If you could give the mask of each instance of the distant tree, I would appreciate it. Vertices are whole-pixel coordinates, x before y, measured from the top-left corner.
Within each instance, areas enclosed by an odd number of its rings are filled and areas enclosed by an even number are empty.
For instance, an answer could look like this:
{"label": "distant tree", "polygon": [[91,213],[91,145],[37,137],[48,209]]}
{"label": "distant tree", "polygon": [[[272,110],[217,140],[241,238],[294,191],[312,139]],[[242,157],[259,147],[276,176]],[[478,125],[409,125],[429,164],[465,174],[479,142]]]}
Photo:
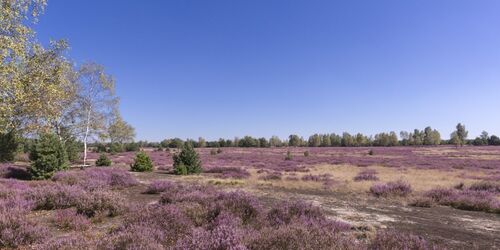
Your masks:
{"label": "distant tree", "polygon": [[263,137],[258,139],[259,141],[259,147],[261,147],[266,148],[264,147],[269,147],[269,143],[266,138]]}
{"label": "distant tree", "polygon": [[399,141],[397,136],[396,132],[392,131],[389,134],[389,146],[397,146]]}
{"label": "distant tree", "polygon": [[246,136],[240,140],[238,146],[241,147],[258,147],[259,145],[259,144],[258,140],[250,136]]}
{"label": "distant tree", "polygon": [[135,129],[129,124],[123,120],[120,114],[116,113],[113,120],[109,126],[108,129],[108,133],[107,135],[112,143],[117,143],[121,144],[125,143],[132,142],[135,136]]}
{"label": "distant tree", "polygon": [[483,130],[480,136],[480,140],[481,139],[483,145],[488,145],[489,136],[488,132],[484,131]]}
{"label": "distant tree", "polygon": [[498,136],[494,135],[493,135],[489,138],[488,143],[490,145],[500,145],[500,138]]}
{"label": "distant tree", "polygon": [[369,142],[367,141],[369,141],[367,137],[360,133],[357,133],[355,136],[355,144],[359,146],[368,146]]}
{"label": "distant tree", "polygon": [[289,140],[288,145],[292,147],[297,147],[301,146],[302,142],[301,138],[297,135],[293,134],[289,136]]}
{"label": "distant tree", "polygon": [[341,146],[342,144],[342,137],[334,133],[330,134],[330,141],[332,146]]}
{"label": "distant tree", "polygon": [[466,143],[467,135],[468,137],[468,132],[465,127],[465,125],[463,125],[460,123],[458,123],[456,127],[456,131],[454,131],[451,135],[451,139],[453,143],[454,144],[458,146],[462,146]]}
{"label": "distant tree", "polygon": [[280,147],[282,146],[282,142],[280,138],[277,136],[272,136],[269,141],[271,147]]}
{"label": "distant tree", "polygon": [[354,139],[349,133],[345,132],[344,132],[342,136],[341,143],[341,145],[345,147],[349,147],[354,146]]}
{"label": "distant tree", "polygon": [[311,136],[310,136],[308,140],[308,145],[311,147],[319,147],[321,144],[321,138],[319,134],[315,134]]}
{"label": "distant tree", "polygon": [[401,145],[406,146],[410,144],[410,134],[406,131],[401,131],[400,134],[401,141]]}
{"label": "distant tree", "polygon": [[204,138],[200,137],[198,139],[198,147],[202,148],[206,147],[206,142]]}
{"label": "distant tree", "polygon": [[328,134],[325,134],[321,136],[321,146],[324,147],[329,147],[331,146],[331,142],[330,137]]}
{"label": "distant tree", "polygon": [[432,130],[432,128],[431,127],[427,127],[424,129],[423,140],[423,144],[426,145],[439,145],[441,142],[441,138],[440,133],[436,130]]}
{"label": "distant tree", "polygon": [[184,145],[185,144],[183,140],[179,138],[173,138],[175,139],[170,139],[169,141],[168,148],[182,148]]}

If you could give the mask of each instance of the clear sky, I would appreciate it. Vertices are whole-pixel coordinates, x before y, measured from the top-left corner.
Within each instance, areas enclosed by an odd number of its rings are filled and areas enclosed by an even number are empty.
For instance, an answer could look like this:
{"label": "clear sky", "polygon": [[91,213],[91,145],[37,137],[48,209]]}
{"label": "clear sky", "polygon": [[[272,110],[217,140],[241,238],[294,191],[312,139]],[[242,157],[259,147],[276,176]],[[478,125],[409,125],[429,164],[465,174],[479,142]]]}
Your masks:
{"label": "clear sky", "polygon": [[292,133],[303,135],[346,131],[373,134],[378,132],[422,129],[428,125],[438,129],[446,139],[459,121],[465,123],[472,138],[484,130],[500,136],[500,1],[420,0],[337,1],[329,0],[164,0],[133,1],[89,0],[49,0],[47,10],[36,27],[39,40],[45,44],[49,39],[67,38],[71,44],[70,57],[79,63],[90,60],[102,64],[116,79],[123,117],[136,128],[137,139],[160,140],[167,137],[194,138],[202,136],[208,139],[249,135],[267,137],[274,135],[285,137]]}

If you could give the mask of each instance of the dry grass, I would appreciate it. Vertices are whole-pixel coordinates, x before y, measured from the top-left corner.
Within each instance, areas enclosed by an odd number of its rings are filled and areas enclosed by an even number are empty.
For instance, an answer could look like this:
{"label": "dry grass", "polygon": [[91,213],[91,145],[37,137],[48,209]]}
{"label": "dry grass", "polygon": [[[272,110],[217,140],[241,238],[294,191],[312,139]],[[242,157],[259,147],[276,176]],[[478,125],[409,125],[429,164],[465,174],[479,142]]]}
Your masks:
{"label": "dry grass", "polygon": [[[226,186],[236,186],[249,188],[263,186],[284,188],[294,190],[333,190],[343,192],[366,193],[374,183],[404,180],[409,182],[415,192],[423,192],[438,187],[452,187],[460,183],[468,185],[478,181],[473,179],[461,177],[467,175],[469,178],[471,174],[461,170],[448,171],[427,169],[401,168],[392,168],[380,166],[375,166],[367,168],[363,168],[349,165],[321,165],[312,168],[306,173],[283,173],[281,180],[265,180],[259,179],[266,173],[257,173],[257,170],[249,169],[251,174],[249,178],[235,181],[230,179],[221,179],[209,177],[203,175],[195,176],[182,177],[182,180],[208,183]],[[333,178],[334,182],[333,186],[327,188],[322,182],[306,181],[300,180],[303,175],[314,175],[331,174]],[[355,182],[353,179],[359,172],[366,169],[372,169],[378,172],[379,181],[363,181]],[[487,172],[475,172],[474,176],[479,177],[487,175]],[[288,180],[287,177],[294,177],[299,180]]]}

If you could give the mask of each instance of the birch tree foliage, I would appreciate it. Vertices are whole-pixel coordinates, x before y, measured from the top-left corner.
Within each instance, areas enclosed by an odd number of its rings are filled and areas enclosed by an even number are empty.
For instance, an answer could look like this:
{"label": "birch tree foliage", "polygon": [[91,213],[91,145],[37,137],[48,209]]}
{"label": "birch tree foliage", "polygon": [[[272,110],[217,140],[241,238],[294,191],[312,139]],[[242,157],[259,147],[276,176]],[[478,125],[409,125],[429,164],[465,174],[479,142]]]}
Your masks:
{"label": "birch tree foliage", "polygon": [[34,38],[34,32],[30,27],[30,23],[35,23],[39,14],[43,12],[46,4],[46,0],[0,0],[0,98],[0,132],[15,131],[24,133],[37,132],[47,132],[56,124],[60,122],[70,103],[74,101],[76,90],[72,65],[63,55],[68,48],[67,42],[63,40],[55,42],[51,42],[49,47],[45,48],[36,42]]}
{"label": "birch tree foliage", "polygon": [[84,166],[86,161],[87,147],[87,142],[93,140],[106,137],[107,126],[113,119],[117,109],[118,99],[115,95],[115,82],[112,76],[106,74],[103,66],[93,63],[85,63],[80,66],[78,72],[78,111],[78,126],[79,134],[83,141],[84,145]]}
{"label": "birch tree foliage", "polygon": [[109,126],[107,135],[112,143],[121,143],[132,142],[135,136],[135,129],[122,118],[121,115],[116,112],[116,113],[112,122]]}

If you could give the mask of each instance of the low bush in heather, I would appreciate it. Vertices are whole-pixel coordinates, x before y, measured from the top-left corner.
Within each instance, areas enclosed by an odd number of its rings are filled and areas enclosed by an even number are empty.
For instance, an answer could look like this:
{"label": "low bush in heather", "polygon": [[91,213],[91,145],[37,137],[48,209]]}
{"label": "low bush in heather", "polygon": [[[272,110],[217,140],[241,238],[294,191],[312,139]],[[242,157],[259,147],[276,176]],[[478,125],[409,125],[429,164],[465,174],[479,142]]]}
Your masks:
{"label": "low bush in heather", "polygon": [[271,172],[259,177],[259,179],[267,181],[280,180],[282,179],[282,173],[278,172]]}
{"label": "low bush in heather", "polygon": [[101,153],[98,159],[96,160],[95,165],[99,167],[100,166],[111,166],[112,162],[104,153]]}
{"label": "low bush in heather", "polygon": [[13,248],[17,248],[24,245],[27,245],[41,242],[45,238],[47,237],[47,229],[37,224],[29,219],[22,213],[15,211],[6,212],[0,213],[0,248],[4,249]]}
{"label": "low bush in heather", "polygon": [[248,249],[325,249],[362,249],[363,247],[353,236],[346,234],[342,234],[335,225],[325,221],[295,221],[291,223],[277,228],[271,227],[264,227],[249,243]]}
{"label": "low bush in heather", "polygon": [[378,181],[379,179],[377,176],[377,171],[371,169],[367,169],[362,171],[361,171],[354,177],[354,181]]}
{"label": "low bush in heather", "polygon": [[122,214],[128,210],[127,204],[125,200],[122,196],[117,193],[110,191],[101,190],[98,190],[88,193],[80,198],[76,204],[77,213],[85,215],[88,217],[113,217]]}
{"label": "low bush in heather", "polygon": [[243,179],[248,178],[251,174],[246,170],[240,167],[211,167],[213,168],[208,168],[203,171],[206,173],[215,173],[216,177],[226,179],[224,178]]}
{"label": "low bush in heather", "polygon": [[450,206],[459,209],[465,210],[480,211],[496,213],[500,213],[500,202],[497,198],[494,192],[482,191],[478,191],[469,189],[461,190],[454,189],[436,188],[438,189],[433,189],[425,193],[423,196],[432,199],[436,203],[440,205]]}
{"label": "low bush in heather", "polygon": [[317,175],[308,174],[301,177],[301,180],[304,181],[310,181],[319,182],[330,181],[332,176],[331,174],[327,174]]}
{"label": "low bush in heather", "polygon": [[371,242],[369,248],[374,250],[379,249],[409,249],[420,250],[439,249],[438,247],[431,244],[421,237],[415,235],[402,233],[391,230],[381,230],[376,233],[375,238]]}
{"label": "low bush in heather", "polygon": [[138,172],[148,172],[153,170],[153,164],[150,158],[147,154],[143,152],[140,152],[136,154],[136,157],[133,164],[131,164],[131,171]]}
{"label": "low bush in heather", "polygon": [[412,189],[409,183],[399,180],[400,181],[392,182],[388,182],[384,184],[377,184],[373,185],[370,189],[370,192],[374,195],[378,197],[396,197],[394,196],[404,197],[408,196],[412,191]]}
{"label": "low bush in heather", "polygon": [[484,191],[494,193],[500,193],[500,183],[496,183],[487,181],[484,181],[480,182],[472,183],[468,189],[474,191]]}
{"label": "low bush in heather", "polygon": [[77,209],[71,208],[69,209],[57,210],[54,216],[53,221],[53,222],[58,228],[66,230],[73,230],[82,231],[87,230],[90,226],[90,220],[85,216],[77,213]]}
{"label": "low bush in heather", "polygon": [[58,183],[69,185],[76,185],[81,187],[86,190],[107,189],[109,188],[114,189],[120,189],[136,185],[138,182],[126,171],[122,169],[114,168],[88,168],[82,171],[77,170],[73,171],[62,171],[55,174],[52,180]]}
{"label": "low bush in heather", "polygon": [[80,233],[75,233],[73,234],[65,235],[48,239],[43,243],[34,245],[32,249],[39,250],[79,250],[96,249],[97,244],[94,238],[86,237]]}
{"label": "low bush in heather", "polygon": [[47,184],[38,186],[33,188],[26,192],[26,198],[33,203],[34,209],[39,210],[44,210],[63,209],[73,207],[77,205],[81,201],[83,197],[87,195],[85,190],[78,186],[72,186],[54,183],[47,183]]}
{"label": "low bush in heather", "polygon": [[166,191],[170,191],[173,192],[177,186],[176,184],[170,181],[153,181],[153,182],[149,184],[145,193],[150,194],[158,194]]}

